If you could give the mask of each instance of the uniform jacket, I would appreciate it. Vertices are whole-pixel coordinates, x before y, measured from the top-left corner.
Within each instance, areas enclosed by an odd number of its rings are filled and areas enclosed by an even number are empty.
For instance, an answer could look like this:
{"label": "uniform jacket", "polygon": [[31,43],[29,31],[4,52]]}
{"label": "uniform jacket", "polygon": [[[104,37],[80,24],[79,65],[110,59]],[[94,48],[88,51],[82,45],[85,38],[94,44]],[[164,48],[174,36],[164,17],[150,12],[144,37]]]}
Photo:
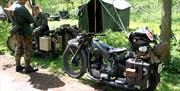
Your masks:
{"label": "uniform jacket", "polygon": [[17,0],[11,7],[11,11],[12,11],[14,15],[13,15],[15,22],[14,20],[14,25],[16,25],[20,27],[19,31],[17,31],[18,34],[23,35],[31,35],[32,33],[32,29],[30,25],[30,24],[34,22],[34,19],[30,13],[24,5],[21,5]]}

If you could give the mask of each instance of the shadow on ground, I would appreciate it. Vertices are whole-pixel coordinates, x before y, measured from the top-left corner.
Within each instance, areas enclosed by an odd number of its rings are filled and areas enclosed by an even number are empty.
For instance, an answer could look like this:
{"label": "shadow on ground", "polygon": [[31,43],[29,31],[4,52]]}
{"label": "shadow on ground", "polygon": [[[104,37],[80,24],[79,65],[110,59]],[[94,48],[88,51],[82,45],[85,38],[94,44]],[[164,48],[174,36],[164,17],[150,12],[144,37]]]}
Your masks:
{"label": "shadow on ground", "polygon": [[51,74],[37,73],[31,73],[27,75],[31,76],[30,77],[29,81],[33,86],[35,88],[42,90],[49,90],[47,89],[52,88],[61,87],[65,85],[65,83],[58,78],[58,77]]}

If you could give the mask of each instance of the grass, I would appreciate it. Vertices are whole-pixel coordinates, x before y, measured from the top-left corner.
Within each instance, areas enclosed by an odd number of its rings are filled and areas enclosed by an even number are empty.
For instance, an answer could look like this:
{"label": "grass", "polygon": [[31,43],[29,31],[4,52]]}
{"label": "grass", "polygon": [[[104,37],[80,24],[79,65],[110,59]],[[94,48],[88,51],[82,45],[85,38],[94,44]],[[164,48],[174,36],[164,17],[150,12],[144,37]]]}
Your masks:
{"label": "grass", "polygon": [[34,55],[32,58],[33,61],[32,62],[33,66],[40,66],[40,67],[48,70],[54,74],[57,75],[64,75],[64,70],[62,60],[62,54],[60,54],[59,57],[55,58],[52,58],[42,57],[42,55],[40,56]]}
{"label": "grass", "polygon": [[59,21],[49,21],[48,24],[51,30],[52,29],[59,28],[61,24],[62,25],[64,24],[77,25],[78,24],[78,20],[76,19],[62,19]]}
{"label": "grass", "polygon": [[164,70],[161,74],[161,81],[158,86],[157,91],[180,91],[180,74],[179,73],[175,74],[170,73],[165,71]]}

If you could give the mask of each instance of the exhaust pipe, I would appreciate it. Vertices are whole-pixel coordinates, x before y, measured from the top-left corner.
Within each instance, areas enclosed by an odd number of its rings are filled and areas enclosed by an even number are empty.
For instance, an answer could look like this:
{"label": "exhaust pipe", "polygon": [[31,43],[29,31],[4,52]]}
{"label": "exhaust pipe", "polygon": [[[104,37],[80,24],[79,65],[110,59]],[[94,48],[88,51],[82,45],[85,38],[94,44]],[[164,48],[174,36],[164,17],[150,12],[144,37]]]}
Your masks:
{"label": "exhaust pipe", "polygon": [[132,87],[130,87],[125,84],[119,84],[113,81],[104,81],[106,80],[102,81],[102,83],[104,83],[110,85],[114,87],[120,88],[130,91],[137,91],[139,89]]}
{"label": "exhaust pipe", "polygon": [[102,83],[107,84],[114,87],[121,88],[127,91],[138,91],[138,89],[134,87],[129,87],[127,84],[123,83],[118,83],[114,81],[111,81],[101,80],[97,78],[95,78],[90,75],[87,76],[89,77],[93,80],[94,80],[99,83]]}

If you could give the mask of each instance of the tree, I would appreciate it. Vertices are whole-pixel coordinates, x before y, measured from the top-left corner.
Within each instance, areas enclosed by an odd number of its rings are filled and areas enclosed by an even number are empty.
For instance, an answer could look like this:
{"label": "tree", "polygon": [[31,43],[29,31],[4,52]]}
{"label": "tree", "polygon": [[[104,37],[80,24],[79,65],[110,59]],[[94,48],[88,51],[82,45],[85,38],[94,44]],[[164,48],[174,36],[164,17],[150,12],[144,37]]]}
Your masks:
{"label": "tree", "polygon": [[166,46],[167,48],[165,49],[167,49],[165,53],[164,54],[163,58],[162,56],[162,60],[165,64],[169,64],[170,60],[171,60],[170,49],[171,49],[170,44],[172,35],[171,26],[171,20],[172,6],[172,0],[162,0],[163,6],[162,16],[161,25],[161,32],[160,37],[162,41],[166,41],[168,42],[168,46]]}

